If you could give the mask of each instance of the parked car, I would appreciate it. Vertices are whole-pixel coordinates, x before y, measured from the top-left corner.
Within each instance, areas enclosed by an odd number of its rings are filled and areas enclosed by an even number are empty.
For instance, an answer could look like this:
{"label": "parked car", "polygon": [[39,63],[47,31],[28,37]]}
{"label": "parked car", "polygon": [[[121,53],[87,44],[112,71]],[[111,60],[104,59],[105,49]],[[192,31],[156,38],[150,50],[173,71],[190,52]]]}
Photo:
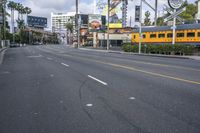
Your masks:
{"label": "parked car", "polygon": [[20,47],[20,44],[15,43],[11,43],[10,46],[10,48],[19,47]]}

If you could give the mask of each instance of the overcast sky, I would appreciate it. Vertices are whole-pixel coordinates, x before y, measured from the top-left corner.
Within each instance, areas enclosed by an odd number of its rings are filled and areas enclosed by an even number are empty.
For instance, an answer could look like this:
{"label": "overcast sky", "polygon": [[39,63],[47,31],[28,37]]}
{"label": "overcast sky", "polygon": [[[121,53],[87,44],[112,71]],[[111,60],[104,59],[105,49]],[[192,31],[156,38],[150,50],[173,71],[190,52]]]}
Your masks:
{"label": "overcast sky", "polygon": [[[50,22],[50,13],[53,12],[74,12],[75,10],[75,0],[14,0],[15,2],[19,2],[26,6],[30,7],[32,9],[32,13],[31,15],[46,17],[48,18],[48,22]],[[93,11],[93,0],[79,0],[79,8],[81,13],[92,13]],[[139,0],[130,0],[128,8],[128,19],[129,19],[131,15],[133,19],[134,17],[134,7],[139,4]],[[163,4],[167,4],[167,0],[158,0],[159,4],[159,9],[161,12],[163,5]],[[144,6],[143,12],[147,10],[151,11],[152,13],[151,9],[146,6]],[[151,3],[153,6],[155,0],[147,0],[147,2]],[[190,2],[194,2],[196,0],[187,0]],[[48,26],[50,26],[50,23],[48,23]],[[134,21],[132,24],[134,25]],[[152,16],[153,18],[153,15]]]}

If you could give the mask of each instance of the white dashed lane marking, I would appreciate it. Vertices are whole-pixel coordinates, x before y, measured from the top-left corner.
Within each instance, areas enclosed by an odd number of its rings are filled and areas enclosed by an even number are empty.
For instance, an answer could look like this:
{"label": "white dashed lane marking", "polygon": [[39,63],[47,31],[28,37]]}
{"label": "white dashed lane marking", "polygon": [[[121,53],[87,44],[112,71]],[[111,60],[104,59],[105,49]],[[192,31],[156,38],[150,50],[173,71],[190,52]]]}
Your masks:
{"label": "white dashed lane marking", "polygon": [[61,65],[68,67],[70,66],[64,63],[61,63]]}
{"label": "white dashed lane marking", "polygon": [[51,58],[47,57],[47,60],[54,60]]}
{"label": "white dashed lane marking", "polygon": [[88,77],[102,84],[107,86],[108,84],[107,83],[96,78],[90,75],[88,75]]}
{"label": "white dashed lane marking", "polygon": [[135,100],[137,98],[133,97],[128,98],[131,100]]}
{"label": "white dashed lane marking", "polygon": [[92,104],[86,104],[87,107],[92,107],[94,105]]}

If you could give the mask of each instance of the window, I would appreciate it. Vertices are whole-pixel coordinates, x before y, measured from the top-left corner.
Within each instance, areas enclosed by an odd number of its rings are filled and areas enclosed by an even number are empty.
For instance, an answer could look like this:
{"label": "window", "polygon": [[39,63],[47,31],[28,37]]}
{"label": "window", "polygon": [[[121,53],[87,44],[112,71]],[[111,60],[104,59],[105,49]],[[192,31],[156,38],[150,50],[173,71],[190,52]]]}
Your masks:
{"label": "window", "polygon": [[177,37],[184,37],[184,33],[177,33]]}
{"label": "window", "polygon": [[172,33],[168,33],[167,36],[167,38],[172,38],[173,37]]}
{"label": "window", "polygon": [[200,32],[198,32],[198,37],[200,37]]}
{"label": "window", "polygon": [[146,35],[144,33],[143,36],[144,40],[146,37]]}
{"label": "window", "polygon": [[134,40],[136,37],[136,35],[134,35]]}
{"label": "window", "polygon": [[156,34],[152,34],[151,33],[150,38],[156,38]]}
{"label": "window", "polygon": [[188,34],[187,32],[187,37],[195,37],[195,33],[193,32],[189,32]]}
{"label": "window", "polygon": [[165,34],[159,34],[159,36],[158,34],[159,38],[165,38]]}

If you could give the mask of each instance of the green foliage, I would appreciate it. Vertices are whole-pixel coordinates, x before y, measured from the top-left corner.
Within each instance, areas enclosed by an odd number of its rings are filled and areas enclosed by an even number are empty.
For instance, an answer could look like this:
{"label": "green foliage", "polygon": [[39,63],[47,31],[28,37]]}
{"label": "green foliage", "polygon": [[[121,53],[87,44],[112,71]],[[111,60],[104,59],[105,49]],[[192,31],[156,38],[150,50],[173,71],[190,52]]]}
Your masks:
{"label": "green foliage", "polygon": [[186,11],[185,11],[179,15],[180,17],[184,19],[187,23],[189,22],[190,23],[194,21],[195,19],[195,15],[197,14],[198,10],[198,8],[196,4],[185,4],[186,8]]}
{"label": "green foliage", "polygon": [[151,25],[150,16],[151,15],[149,11],[146,11],[145,14],[144,25],[146,26],[150,26]]}
{"label": "green foliage", "polygon": [[160,26],[161,26],[165,25],[164,21],[164,17],[158,17],[157,21],[157,25]]}
{"label": "green foliage", "polygon": [[73,28],[73,24],[71,23],[66,23],[65,26],[65,28],[71,32],[72,34]]}
{"label": "green foliage", "polygon": [[[158,45],[150,44],[144,44],[146,45],[142,45],[141,50],[142,53],[157,54],[162,54],[169,55],[173,53],[176,55],[190,55],[192,54],[194,50],[194,46],[190,45],[176,44],[175,45],[169,44]],[[122,49],[126,52],[133,52],[137,53],[139,48],[138,49],[138,45],[124,44],[122,47]]]}

